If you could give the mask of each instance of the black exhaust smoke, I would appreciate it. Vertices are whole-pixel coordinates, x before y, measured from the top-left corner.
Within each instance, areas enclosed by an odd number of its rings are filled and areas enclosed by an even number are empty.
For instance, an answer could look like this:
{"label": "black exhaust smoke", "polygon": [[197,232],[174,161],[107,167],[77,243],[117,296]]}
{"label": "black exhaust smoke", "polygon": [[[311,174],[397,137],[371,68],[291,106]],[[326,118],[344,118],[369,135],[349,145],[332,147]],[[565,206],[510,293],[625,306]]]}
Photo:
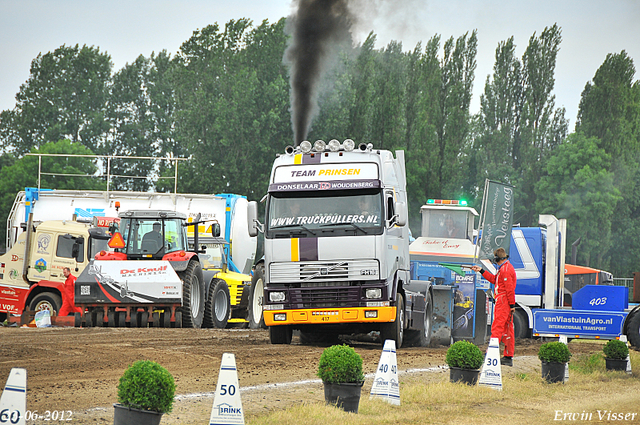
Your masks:
{"label": "black exhaust smoke", "polygon": [[306,139],[312,119],[318,111],[317,100],[320,82],[324,72],[331,66],[334,54],[342,43],[351,42],[351,28],[354,23],[354,17],[349,13],[348,6],[349,0],[294,0],[298,10],[287,20],[288,31],[292,36],[291,42],[285,53],[285,59],[290,65],[291,102],[292,122],[295,146]]}

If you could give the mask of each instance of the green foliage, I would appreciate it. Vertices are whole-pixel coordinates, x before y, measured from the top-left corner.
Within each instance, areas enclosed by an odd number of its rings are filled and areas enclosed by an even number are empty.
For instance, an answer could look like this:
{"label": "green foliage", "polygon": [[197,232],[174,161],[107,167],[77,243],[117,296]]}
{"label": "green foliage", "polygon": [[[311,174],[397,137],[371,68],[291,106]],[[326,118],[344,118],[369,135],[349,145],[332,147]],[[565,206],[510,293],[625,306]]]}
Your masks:
{"label": "green foliage", "polygon": [[549,342],[542,344],[540,348],[538,353],[538,357],[541,361],[545,362],[562,363],[568,363],[572,355],[569,350],[567,345],[561,342],[556,341],[554,342]]}
{"label": "green foliage", "polygon": [[61,139],[67,139],[83,145],[96,152],[110,127],[105,117],[105,111],[108,98],[108,84],[110,80],[112,64],[110,56],[93,47],[76,45],[72,47],[63,45],[54,51],[39,55],[32,61],[29,78],[16,95],[17,103],[13,110],[4,112],[0,117],[0,139],[4,139],[4,148],[12,148],[20,155],[30,151],[33,146],[39,147],[48,142],[56,142]]}
{"label": "green foliage", "polygon": [[[183,153],[174,151],[173,135],[175,102],[170,81],[170,77],[173,67],[165,50],[156,56],[152,54],[149,59],[141,55],[132,63],[128,64],[113,76],[112,81],[109,106],[107,114],[113,130],[112,135],[106,143],[106,152],[112,155],[146,157]],[[150,160],[140,160],[112,159],[110,163],[111,175],[128,176],[150,176],[154,174],[156,163]],[[147,191],[151,185],[151,178],[147,179],[119,177],[112,180],[112,189],[117,190]]]}
{"label": "green foliage", "polygon": [[134,363],[125,371],[119,382],[118,389],[118,402],[128,407],[165,413],[171,412],[175,390],[175,385],[173,376],[163,367],[155,362],[146,360],[142,360]]}
{"label": "green foliage", "polygon": [[362,358],[353,348],[345,344],[341,345],[336,345],[326,348],[321,355],[319,362],[317,375],[326,383],[356,383],[364,381],[364,376],[362,368]]}
{"label": "green foliage", "polygon": [[[25,156],[19,159],[8,155],[4,155],[0,158],[0,162],[3,166],[0,170],[0,223],[6,223],[8,215],[18,192],[24,191],[25,187],[38,187],[38,156]],[[96,173],[97,167],[90,158],[58,156],[60,157],[42,157],[42,171],[54,174],[78,174],[91,176]],[[105,182],[92,177],[60,176],[43,175],[40,184],[41,189],[72,189],[105,190]],[[47,143],[39,148],[32,148],[30,153],[90,155],[94,153],[79,143],[72,143],[68,140],[59,140],[61,141]],[[2,225],[0,229],[1,238],[0,246],[4,245],[5,240],[6,226]]]}
{"label": "green foliage", "polygon": [[617,205],[616,212],[611,221],[611,240],[616,242],[606,246],[609,249],[602,252],[601,256],[610,259],[611,271],[617,277],[631,277],[631,273],[638,270],[640,262],[640,159],[640,82],[633,80],[636,71],[632,60],[624,50],[619,53],[608,54],[603,63],[594,75],[593,81],[587,83],[581,97],[576,131],[584,133],[587,137],[594,137],[599,147],[612,157],[612,162],[608,169],[613,175],[614,185],[624,197]]}
{"label": "green foliage", "polygon": [[606,357],[610,359],[626,359],[629,354],[629,350],[626,343],[619,340],[609,340],[602,349]]}
{"label": "green foliage", "polygon": [[547,159],[556,147],[566,136],[568,124],[564,116],[564,108],[555,109],[555,97],[552,93],[555,83],[554,72],[561,39],[561,29],[555,24],[544,29],[540,35],[533,34],[520,61],[515,56],[515,46],[513,38],[501,43],[496,51],[493,81],[488,78],[481,101],[480,120],[481,128],[474,143],[475,155],[478,166],[476,185],[483,188],[485,178],[512,184],[517,188],[515,206],[514,221],[529,226],[537,225],[538,211],[530,207],[536,203],[535,184],[543,174]]}
{"label": "green foliage", "polygon": [[484,360],[484,355],[478,347],[472,343],[464,340],[456,342],[449,347],[446,354],[446,363],[451,367],[456,367],[464,369],[478,369],[481,367]]}
{"label": "green foliage", "polygon": [[573,241],[582,237],[579,253],[579,264],[587,264],[605,269],[609,266],[604,261],[602,257],[613,244],[611,232],[612,223],[618,204],[622,199],[620,192],[614,185],[614,173],[607,170],[611,167],[611,156],[598,146],[598,140],[594,138],[586,138],[582,133],[574,133],[568,137],[566,141],[557,147],[549,158],[545,169],[545,173],[534,186],[537,195],[536,208],[541,214],[553,214],[567,219],[568,241]]}

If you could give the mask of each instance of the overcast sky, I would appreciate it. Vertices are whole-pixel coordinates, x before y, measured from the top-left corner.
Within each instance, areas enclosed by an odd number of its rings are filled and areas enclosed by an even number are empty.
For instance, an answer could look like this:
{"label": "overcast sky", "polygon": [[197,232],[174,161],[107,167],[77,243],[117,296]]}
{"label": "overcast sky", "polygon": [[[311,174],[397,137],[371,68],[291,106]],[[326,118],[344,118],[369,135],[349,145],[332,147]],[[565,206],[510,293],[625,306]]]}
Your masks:
{"label": "overcast sky", "polygon": [[[360,42],[373,30],[378,36],[378,49],[392,40],[402,41],[404,50],[412,50],[419,41],[425,42],[435,34],[440,34],[442,38],[457,37],[474,29],[478,29],[478,53],[472,112],[476,112],[487,75],[492,72],[495,50],[499,42],[514,36],[520,58],[532,34],[556,23],[562,28],[562,42],[556,69],[556,106],[565,106],[573,130],[581,92],[608,54],[626,50],[638,69],[640,62],[640,0],[547,0],[525,1],[501,0],[361,0],[367,4],[366,17],[358,26],[356,41]],[[92,45],[111,55],[115,72],[141,54],[145,56],[165,49],[173,55],[195,30],[216,22],[222,25],[231,19],[250,18],[257,24],[266,18],[272,23],[292,12],[292,0],[190,0],[176,1],[130,0],[126,1],[78,0],[0,0],[0,110],[11,109],[15,106],[15,95],[28,77],[31,61],[40,53],[46,53],[64,45]]]}

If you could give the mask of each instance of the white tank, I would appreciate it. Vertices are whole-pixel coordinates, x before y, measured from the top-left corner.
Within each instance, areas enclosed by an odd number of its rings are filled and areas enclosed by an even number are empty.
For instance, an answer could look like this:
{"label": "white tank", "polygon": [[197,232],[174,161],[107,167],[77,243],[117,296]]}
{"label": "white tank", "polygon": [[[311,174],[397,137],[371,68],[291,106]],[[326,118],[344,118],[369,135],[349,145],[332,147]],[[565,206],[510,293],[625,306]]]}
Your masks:
{"label": "white tank", "polygon": [[[92,221],[94,217],[118,217],[117,203],[119,203],[119,211],[148,209],[177,211],[187,215],[188,221],[192,221],[200,213],[203,220],[217,220],[220,224],[222,236],[229,240],[231,245],[231,259],[241,272],[248,272],[255,258],[257,238],[249,236],[247,222],[247,199],[239,195],[213,195],[136,192],[53,190],[42,190],[38,193],[35,189],[28,190],[17,195],[7,222],[7,249],[10,249],[22,230],[21,224],[26,222],[27,211],[33,212],[33,221],[58,220],[72,220],[75,216],[78,221]],[[198,232],[202,236],[207,236],[210,226],[201,225]],[[229,215],[225,213],[229,202]],[[231,220],[227,227],[227,219]]]}

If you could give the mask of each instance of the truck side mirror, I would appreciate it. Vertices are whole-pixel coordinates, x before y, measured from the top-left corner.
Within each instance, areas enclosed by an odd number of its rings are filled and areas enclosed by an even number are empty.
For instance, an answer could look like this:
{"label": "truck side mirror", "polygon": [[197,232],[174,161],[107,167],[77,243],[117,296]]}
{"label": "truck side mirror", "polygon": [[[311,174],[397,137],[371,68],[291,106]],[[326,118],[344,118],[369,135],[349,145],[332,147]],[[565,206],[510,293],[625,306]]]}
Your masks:
{"label": "truck side mirror", "polygon": [[406,225],[407,221],[407,210],[405,205],[404,202],[397,202],[396,205],[396,224],[401,227]]}
{"label": "truck side mirror", "polygon": [[74,238],[74,242],[72,246],[72,253],[71,251],[72,256],[76,261],[77,262],[79,258],[80,258],[82,253],[81,250],[84,250],[84,238],[80,237],[76,237],[78,238]]}
{"label": "truck side mirror", "polygon": [[214,222],[211,226],[211,233],[213,237],[219,237],[221,232],[220,229],[220,224],[216,222]]}
{"label": "truck side mirror", "polygon": [[249,236],[254,237],[258,235],[260,225],[258,219],[258,207],[257,202],[253,201],[249,201],[247,209],[247,215]]}

